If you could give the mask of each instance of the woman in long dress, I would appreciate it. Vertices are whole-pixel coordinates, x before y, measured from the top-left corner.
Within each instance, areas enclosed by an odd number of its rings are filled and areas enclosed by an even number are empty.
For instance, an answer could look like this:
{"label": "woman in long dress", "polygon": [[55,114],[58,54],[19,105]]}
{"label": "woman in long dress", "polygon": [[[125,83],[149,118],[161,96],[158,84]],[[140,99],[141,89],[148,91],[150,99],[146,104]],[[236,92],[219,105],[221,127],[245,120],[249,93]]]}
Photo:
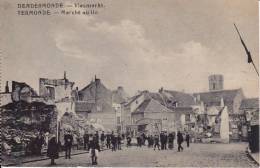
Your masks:
{"label": "woman in long dress", "polygon": [[47,155],[51,160],[51,165],[55,165],[56,164],[54,160],[59,158],[59,146],[57,142],[56,137],[53,135],[52,135],[48,143]]}

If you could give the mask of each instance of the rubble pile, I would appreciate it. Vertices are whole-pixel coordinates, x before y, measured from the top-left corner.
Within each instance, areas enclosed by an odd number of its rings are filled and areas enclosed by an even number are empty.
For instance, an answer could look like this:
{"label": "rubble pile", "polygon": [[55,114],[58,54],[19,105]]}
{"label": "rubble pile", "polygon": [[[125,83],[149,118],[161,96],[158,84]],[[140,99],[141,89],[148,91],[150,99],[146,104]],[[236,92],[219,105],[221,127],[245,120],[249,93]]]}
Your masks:
{"label": "rubble pile", "polygon": [[47,105],[43,103],[35,102],[30,103],[23,101],[13,102],[1,107],[2,131],[2,142],[3,146],[10,147],[12,152],[22,151],[26,151],[29,143],[35,138],[37,133],[42,132],[42,133],[47,132],[52,132],[54,129],[50,127],[54,121],[53,120],[55,112],[54,110],[54,106]]}

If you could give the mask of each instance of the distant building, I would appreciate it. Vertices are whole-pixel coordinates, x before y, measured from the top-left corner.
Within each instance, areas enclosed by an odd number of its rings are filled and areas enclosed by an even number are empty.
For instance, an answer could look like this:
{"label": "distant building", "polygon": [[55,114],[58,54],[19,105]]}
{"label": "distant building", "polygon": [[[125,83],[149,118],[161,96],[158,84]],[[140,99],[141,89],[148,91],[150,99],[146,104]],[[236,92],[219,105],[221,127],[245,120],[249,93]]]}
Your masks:
{"label": "distant building", "polygon": [[131,98],[128,102],[124,104],[124,114],[125,118],[123,119],[126,128],[126,132],[130,132],[134,130],[141,132],[162,131],[162,130],[170,132],[180,130],[189,130],[194,127],[196,122],[194,110],[189,103],[193,104],[193,96],[179,92],[173,91],[164,91],[160,89],[159,93],[152,93],[148,91],[142,91],[137,95]]}
{"label": "distant building", "polygon": [[196,99],[196,100],[201,102],[204,104],[206,113],[208,117],[208,125],[210,129],[211,129],[214,123],[214,120],[222,107],[227,106],[227,110],[229,115],[230,133],[229,131],[230,136],[230,140],[236,141],[241,139],[241,133],[244,114],[241,114],[239,109],[243,99],[245,98],[242,89],[224,90],[223,89],[224,82],[223,80],[223,76],[221,75],[212,75],[210,76],[209,77],[209,92],[194,93],[193,95]]}
{"label": "distant building", "polygon": [[112,91],[112,102],[115,104],[120,104],[124,102],[126,102],[129,97],[128,94],[127,94],[122,86],[119,86],[117,89]]}
{"label": "distant building", "polygon": [[210,75],[208,79],[209,79],[209,91],[216,91],[223,90],[224,86],[224,79],[223,75],[219,75],[213,74],[215,75]]}
{"label": "distant building", "polygon": [[105,87],[105,86],[101,81],[101,80],[95,77],[95,80],[82,89],[78,91],[79,100],[77,100],[75,108],[76,109],[76,113],[80,113],[82,116],[86,116],[90,120],[99,120],[102,124],[106,128],[110,130],[115,130],[116,128],[116,124],[115,109],[113,108],[112,99],[112,91],[111,91]]}
{"label": "distant building", "polygon": [[161,88],[158,93],[151,94],[153,95],[151,96],[160,102],[168,108],[173,111],[175,118],[172,120],[174,124],[171,126],[174,131],[181,130],[185,131],[183,130],[189,131],[193,129],[195,129],[196,123],[196,117],[197,113],[201,113],[202,108],[200,108],[201,104],[197,104],[194,99],[194,97],[190,94],[185,93],[183,92],[171,90],[166,90],[162,88]]}
{"label": "distant building", "polygon": [[91,111],[92,113],[99,112],[114,112],[114,110],[112,106],[112,92],[108,89],[105,86],[101,81],[100,79],[95,78],[95,80],[93,81],[91,81],[91,83],[79,91],[79,101],[83,101],[94,104],[94,106]]}

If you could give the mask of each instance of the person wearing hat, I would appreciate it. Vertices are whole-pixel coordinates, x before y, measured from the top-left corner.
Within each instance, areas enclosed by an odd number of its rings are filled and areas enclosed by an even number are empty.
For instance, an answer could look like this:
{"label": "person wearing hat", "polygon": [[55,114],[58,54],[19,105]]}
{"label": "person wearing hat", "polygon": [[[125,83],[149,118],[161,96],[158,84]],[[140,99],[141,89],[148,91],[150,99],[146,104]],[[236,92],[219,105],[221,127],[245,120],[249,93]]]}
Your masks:
{"label": "person wearing hat", "polygon": [[154,137],[154,150],[155,150],[157,146],[158,150],[160,150],[159,140],[159,136],[156,134]]}
{"label": "person wearing hat", "polygon": [[104,144],[105,141],[105,134],[103,130],[100,137],[101,143],[101,147],[103,150],[105,143]]}
{"label": "person wearing hat", "polygon": [[174,137],[173,133],[170,133],[168,137],[168,148],[172,150],[173,149]]}
{"label": "person wearing hat", "polygon": [[98,138],[97,140],[96,136],[94,136],[91,134],[90,133],[89,142],[89,150],[90,148],[89,153],[91,158],[92,164],[93,165],[97,165],[98,163],[97,164],[98,155],[100,151],[100,147],[98,142]]}
{"label": "person wearing hat", "polygon": [[177,133],[177,138],[178,148],[178,152],[183,151],[183,147],[180,145],[182,144],[184,139],[183,140],[183,136],[181,132],[179,130]]}
{"label": "person wearing hat", "polygon": [[89,136],[88,131],[86,131],[83,137],[84,141],[84,148],[85,150],[89,150],[88,143],[89,145]]}
{"label": "person wearing hat", "polygon": [[73,135],[72,137],[71,132],[69,129],[64,136],[64,140],[65,152],[65,159],[69,158],[70,160],[71,158],[71,151],[73,140]]}
{"label": "person wearing hat", "polygon": [[111,139],[112,147],[112,151],[116,151],[116,147],[117,139],[113,131],[112,130]]}
{"label": "person wearing hat", "polygon": [[51,135],[50,138],[49,143],[48,141],[47,155],[51,160],[51,165],[55,165],[56,163],[55,164],[54,160],[59,158],[59,148],[58,144],[56,140],[56,136],[55,135]]}
{"label": "person wearing hat", "polygon": [[110,149],[111,147],[111,135],[112,134],[108,133],[106,135],[106,143],[107,149]]}

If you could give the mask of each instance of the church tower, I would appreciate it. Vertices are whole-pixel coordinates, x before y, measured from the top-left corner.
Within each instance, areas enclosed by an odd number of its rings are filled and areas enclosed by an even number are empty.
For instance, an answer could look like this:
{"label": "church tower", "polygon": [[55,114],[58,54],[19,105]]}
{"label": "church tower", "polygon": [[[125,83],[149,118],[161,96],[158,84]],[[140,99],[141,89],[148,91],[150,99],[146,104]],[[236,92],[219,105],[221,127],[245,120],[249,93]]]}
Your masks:
{"label": "church tower", "polygon": [[212,74],[214,75],[210,75],[208,78],[209,82],[209,91],[218,91],[223,90],[223,84],[224,80],[223,75],[217,74]]}

